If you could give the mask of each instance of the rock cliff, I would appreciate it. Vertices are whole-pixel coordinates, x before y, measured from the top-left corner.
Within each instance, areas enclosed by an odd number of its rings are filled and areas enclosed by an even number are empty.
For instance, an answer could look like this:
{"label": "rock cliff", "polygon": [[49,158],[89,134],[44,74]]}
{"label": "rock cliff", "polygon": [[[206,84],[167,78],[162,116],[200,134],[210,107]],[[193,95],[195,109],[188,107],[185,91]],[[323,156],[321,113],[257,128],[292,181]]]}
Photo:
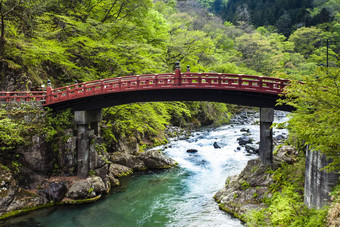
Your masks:
{"label": "rock cliff", "polygon": [[261,162],[260,158],[248,161],[247,165],[239,175],[232,176],[227,178],[224,188],[216,193],[214,197],[215,201],[219,204],[220,209],[224,210],[229,213],[243,220],[245,215],[252,210],[265,207],[264,199],[272,196],[269,187],[273,182],[272,170],[276,169],[285,163],[293,163],[298,152],[293,147],[287,146],[282,146],[278,151],[277,155],[274,156],[274,163],[272,167],[264,166]]}

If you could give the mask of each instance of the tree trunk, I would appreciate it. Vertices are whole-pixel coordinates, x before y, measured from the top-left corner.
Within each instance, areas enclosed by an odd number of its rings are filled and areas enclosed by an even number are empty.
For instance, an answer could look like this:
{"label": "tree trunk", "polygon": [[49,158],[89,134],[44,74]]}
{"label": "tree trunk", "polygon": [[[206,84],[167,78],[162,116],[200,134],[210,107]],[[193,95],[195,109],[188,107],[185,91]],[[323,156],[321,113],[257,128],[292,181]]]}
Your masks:
{"label": "tree trunk", "polygon": [[1,28],[0,43],[0,56],[4,56],[3,55],[5,51],[5,31],[4,16],[1,16]]}

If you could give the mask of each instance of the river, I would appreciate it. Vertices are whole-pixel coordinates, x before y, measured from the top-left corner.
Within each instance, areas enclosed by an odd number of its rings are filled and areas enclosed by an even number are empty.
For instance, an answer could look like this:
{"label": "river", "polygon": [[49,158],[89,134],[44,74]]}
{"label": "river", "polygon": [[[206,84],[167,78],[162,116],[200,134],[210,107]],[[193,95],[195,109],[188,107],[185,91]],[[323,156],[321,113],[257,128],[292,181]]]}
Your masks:
{"label": "river", "polygon": [[[249,129],[255,141],[259,140],[259,125],[245,124],[247,125],[228,125],[216,128],[204,128],[195,132],[186,140],[172,140],[165,146],[157,147],[153,149],[162,149],[165,154],[173,158],[179,163],[178,167],[163,171],[148,171],[142,174],[138,173],[121,180],[121,185],[116,191],[105,198],[91,204],[55,207],[39,210],[26,215],[7,220],[5,226],[49,226],[53,227],[86,226],[97,227],[104,226],[127,227],[144,226],[148,227],[173,226],[215,226],[244,226],[241,222],[220,210],[213,199],[213,195],[219,190],[223,188],[227,176],[239,173],[245,166],[248,160],[256,158],[256,155],[250,155],[243,150],[235,152],[238,145],[237,140],[244,132],[239,131],[243,128]],[[216,149],[212,146],[215,141],[220,145],[222,149]],[[187,149],[197,149],[198,153],[186,153]],[[280,130],[275,130],[275,134],[287,132]]]}

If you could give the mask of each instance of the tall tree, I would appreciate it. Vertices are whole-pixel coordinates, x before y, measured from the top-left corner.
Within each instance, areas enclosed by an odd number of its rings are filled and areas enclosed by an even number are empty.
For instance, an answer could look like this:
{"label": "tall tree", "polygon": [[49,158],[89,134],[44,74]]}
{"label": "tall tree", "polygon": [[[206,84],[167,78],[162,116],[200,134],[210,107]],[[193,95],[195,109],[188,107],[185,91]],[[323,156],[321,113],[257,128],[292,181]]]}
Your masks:
{"label": "tall tree", "polygon": [[312,148],[325,154],[326,157],[333,160],[329,167],[330,170],[340,171],[340,118],[340,70],[335,68],[319,68],[319,70],[312,76],[305,77],[304,83],[297,81],[293,81],[290,86],[287,86],[285,91],[287,99],[282,100],[282,102],[293,106],[297,109],[296,110],[289,121],[289,125],[290,133],[305,141]]}
{"label": "tall tree", "polygon": [[5,49],[6,38],[5,40],[5,29],[6,25],[5,24],[5,20],[15,8],[19,6],[22,2],[22,0],[0,0],[0,20],[1,24],[0,37],[0,55],[1,57],[4,53]]}

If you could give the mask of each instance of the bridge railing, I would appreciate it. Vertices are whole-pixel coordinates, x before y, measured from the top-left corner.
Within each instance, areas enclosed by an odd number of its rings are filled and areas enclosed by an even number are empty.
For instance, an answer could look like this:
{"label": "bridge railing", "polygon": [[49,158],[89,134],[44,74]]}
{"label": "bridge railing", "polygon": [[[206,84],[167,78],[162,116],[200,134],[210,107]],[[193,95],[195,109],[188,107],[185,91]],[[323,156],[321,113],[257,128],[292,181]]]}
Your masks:
{"label": "bridge railing", "polygon": [[24,92],[26,91],[10,92],[4,92],[0,91],[0,102],[22,102],[39,101],[44,102],[46,97],[46,92],[44,91],[30,91]]}
{"label": "bridge railing", "polygon": [[56,88],[47,87],[45,92],[34,91],[28,92],[0,92],[0,101],[5,101],[9,102],[14,101],[38,101],[45,102],[46,105],[84,97],[119,92],[123,92],[137,90],[160,89],[179,89],[183,88],[188,89],[192,88],[209,89],[222,89],[246,91],[262,93],[278,94],[282,92],[283,88],[288,84],[289,80],[285,80],[277,78],[234,74],[212,73],[194,73],[188,72],[180,74],[180,70],[176,70],[175,73],[161,74],[140,75],[124,77],[119,77],[74,84],[68,86]]}

